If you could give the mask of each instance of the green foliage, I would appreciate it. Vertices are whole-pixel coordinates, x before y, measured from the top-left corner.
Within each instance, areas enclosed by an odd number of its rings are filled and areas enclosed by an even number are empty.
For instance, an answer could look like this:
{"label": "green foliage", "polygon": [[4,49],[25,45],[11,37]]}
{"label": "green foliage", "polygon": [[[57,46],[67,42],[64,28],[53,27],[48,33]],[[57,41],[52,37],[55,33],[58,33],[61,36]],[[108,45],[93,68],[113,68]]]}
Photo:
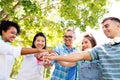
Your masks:
{"label": "green foliage", "polygon": [[[57,44],[62,42],[64,32],[68,27],[72,27],[75,28],[79,27],[81,31],[85,31],[87,26],[96,29],[98,28],[98,19],[102,17],[107,11],[106,9],[106,5],[108,4],[107,0],[0,0],[0,20],[12,20],[19,23],[20,26],[22,31],[19,37],[17,37],[17,38],[13,44],[14,45],[18,45],[26,47],[30,47],[32,43],[32,40],[34,36],[37,32],[44,32],[47,38],[47,46],[50,50],[51,49]],[[23,57],[18,57],[20,58],[16,58],[11,75],[11,77],[15,77],[17,74],[19,70]],[[45,75],[49,76],[49,69],[48,69]]]}
{"label": "green foliage", "polygon": [[76,27],[80,27],[81,30],[84,31],[86,30],[86,26],[88,26],[92,28],[97,28],[98,30],[98,19],[102,17],[104,13],[108,12],[107,11],[105,6],[107,3],[107,1],[105,0],[61,0],[62,3],[59,11],[61,15],[62,18],[63,16],[66,20],[71,21],[72,19],[72,21]]}
{"label": "green foliage", "polygon": [[15,78],[18,73],[21,66],[21,63],[23,59],[23,56],[19,56],[21,57],[15,58],[15,62],[13,67],[12,70],[12,71],[10,76],[14,78]]}

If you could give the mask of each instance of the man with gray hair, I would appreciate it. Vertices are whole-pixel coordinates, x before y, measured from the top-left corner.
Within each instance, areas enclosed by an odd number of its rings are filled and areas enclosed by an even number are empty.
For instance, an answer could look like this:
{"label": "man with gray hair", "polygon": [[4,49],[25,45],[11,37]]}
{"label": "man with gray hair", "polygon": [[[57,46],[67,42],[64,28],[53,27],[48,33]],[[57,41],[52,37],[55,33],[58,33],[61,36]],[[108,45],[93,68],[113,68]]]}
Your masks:
{"label": "man with gray hair", "polygon": [[[76,66],[68,67],[64,67],[60,65],[58,61],[53,61],[54,65],[55,63],[55,68],[52,74],[51,79],[52,80],[75,80],[76,74]],[[65,33],[63,37],[64,37],[64,44],[63,45],[59,45],[54,48],[53,50],[56,54],[61,55],[67,55],[77,50],[73,47],[73,43],[75,39],[75,34],[74,30],[70,29],[68,29]]]}

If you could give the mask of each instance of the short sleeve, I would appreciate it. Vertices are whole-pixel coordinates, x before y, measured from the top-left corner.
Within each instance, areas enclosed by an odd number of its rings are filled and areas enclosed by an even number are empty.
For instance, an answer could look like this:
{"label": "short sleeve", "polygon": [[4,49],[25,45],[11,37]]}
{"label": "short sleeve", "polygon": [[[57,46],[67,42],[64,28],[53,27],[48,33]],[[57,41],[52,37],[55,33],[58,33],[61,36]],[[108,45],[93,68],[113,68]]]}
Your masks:
{"label": "short sleeve", "polygon": [[98,55],[98,51],[96,51],[100,48],[97,47],[95,47],[87,51],[90,53],[90,54],[93,60],[98,60],[99,59]]}
{"label": "short sleeve", "polygon": [[19,56],[21,53],[21,49],[23,48],[19,47],[15,47],[11,45],[4,43],[6,42],[0,41],[0,55],[13,55],[15,57]]}
{"label": "short sleeve", "polygon": [[59,56],[59,50],[58,46],[57,46],[53,48],[53,51],[57,53]]}
{"label": "short sleeve", "polygon": [[[16,57],[20,56],[21,55],[21,51],[22,47],[13,47],[13,56]],[[12,52],[11,51],[11,53],[12,53]]]}

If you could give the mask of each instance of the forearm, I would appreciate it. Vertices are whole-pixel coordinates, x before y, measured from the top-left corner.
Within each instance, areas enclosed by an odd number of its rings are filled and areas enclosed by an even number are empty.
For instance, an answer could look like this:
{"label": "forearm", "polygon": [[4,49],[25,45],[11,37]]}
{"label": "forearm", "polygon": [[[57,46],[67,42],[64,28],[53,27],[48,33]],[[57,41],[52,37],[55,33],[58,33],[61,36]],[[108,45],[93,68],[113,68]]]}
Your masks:
{"label": "forearm", "polygon": [[78,52],[70,54],[66,56],[57,56],[56,55],[55,60],[61,61],[74,62],[81,60],[92,60],[92,59],[89,53],[87,52],[85,52],[81,51],[83,52]]}
{"label": "forearm", "polygon": [[68,62],[62,61],[58,61],[59,64],[65,67],[69,67],[77,65],[76,64],[76,62]]}
{"label": "forearm", "polygon": [[40,50],[36,48],[22,48],[21,51],[21,55],[31,54],[35,53],[40,52]]}
{"label": "forearm", "polygon": [[74,62],[78,61],[79,59],[79,53],[74,53],[70,54],[66,56],[56,56],[55,60],[61,61]]}

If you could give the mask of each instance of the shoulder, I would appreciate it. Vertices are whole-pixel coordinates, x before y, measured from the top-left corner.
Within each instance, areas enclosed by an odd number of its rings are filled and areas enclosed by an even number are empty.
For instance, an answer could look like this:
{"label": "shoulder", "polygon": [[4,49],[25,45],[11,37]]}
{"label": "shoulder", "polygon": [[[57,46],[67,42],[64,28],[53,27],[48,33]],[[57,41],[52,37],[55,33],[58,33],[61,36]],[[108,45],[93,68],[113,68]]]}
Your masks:
{"label": "shoulder", "polygon": [[53,50],[62,49],[66,46],[59,44],[53,48]]}

